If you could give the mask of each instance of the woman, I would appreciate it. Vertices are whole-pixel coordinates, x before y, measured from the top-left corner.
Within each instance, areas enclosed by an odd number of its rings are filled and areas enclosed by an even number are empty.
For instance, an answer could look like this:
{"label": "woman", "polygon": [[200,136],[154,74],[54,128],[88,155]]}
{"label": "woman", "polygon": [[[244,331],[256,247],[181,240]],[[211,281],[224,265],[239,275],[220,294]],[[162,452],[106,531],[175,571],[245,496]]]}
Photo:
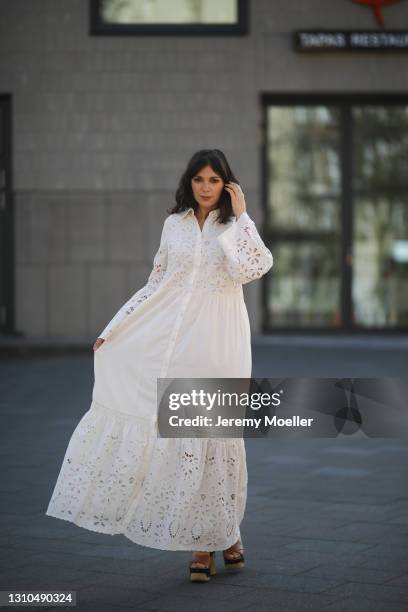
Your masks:
{"label": "woman", "polygon": [[94,345],[94,383],[91,407],[83,416],[71,437],[46,514],[70,521],[89,530],[112,534],[121,533],[138,544],[165,550],[193,550],[194,554],[190,567],[190,580],[207,581],[214,572],[214,550],[223,550],[225,567],[243,567],[244,559],[239,527],[244,514],[247,491],[247,473],[245,447],[243,438],[157,438],[157,378],[251,378],[250,326],[242,289],[243,284],[259,278],[271,268],[273,259],[247,212],[244,195],[223,153],[218,149],[198,151],[190,160],[176,192],[176,204],[164,222],[160,243],[147,284],[138,291],[124,304],[98,337]]}

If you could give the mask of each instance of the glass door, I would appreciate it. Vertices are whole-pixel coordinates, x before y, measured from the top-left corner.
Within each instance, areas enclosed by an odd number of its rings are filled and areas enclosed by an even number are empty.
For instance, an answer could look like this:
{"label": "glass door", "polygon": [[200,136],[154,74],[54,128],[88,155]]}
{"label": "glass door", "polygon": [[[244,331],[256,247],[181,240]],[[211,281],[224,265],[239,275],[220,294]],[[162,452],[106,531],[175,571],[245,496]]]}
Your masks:
{"label": "glass door", "polygon": [[408,327],[408,106],[387,107],[383,106],[355,106],[353,110],[353,150],[354,154],[353,175],[353,271],[352,298],[354,321],[358,326],[383,328]]}
{"label": "glass door", "polygon": [[360,103],[345,96],[330,99],[316,96],[303,102],[266,103],[264,123],[264,190],[266,207],[264,237],[274,255],[273,272],[264,279],[264,331],[294,330],[305,331],[384,330],[408,328],[408,103]]}
{"label": "glass door", "polygon": [[274,329],[289,327],[313,328],[322,326],[337,327],[341,324],[340,304],[341,278],[341,231],[340,113],[336,107],[318,106],[269,107],[267,115],[267,201],[268,209],[266,233],[269,237],[276,265],[270,278],[271,285],[267,295],[267,309]]}

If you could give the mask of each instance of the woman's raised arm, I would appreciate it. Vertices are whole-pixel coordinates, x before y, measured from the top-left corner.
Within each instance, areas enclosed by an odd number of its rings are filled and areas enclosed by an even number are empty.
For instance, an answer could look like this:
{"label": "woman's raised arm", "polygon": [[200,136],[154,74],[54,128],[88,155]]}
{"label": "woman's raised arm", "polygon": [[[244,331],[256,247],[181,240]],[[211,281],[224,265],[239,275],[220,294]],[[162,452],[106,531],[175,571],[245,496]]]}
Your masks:
{"label": "woman's raised arm", "polygon": [[271,252],[265,245],[257,230],[254,222],[249,216],[247,212],[242,212],[239,217],[230,227],[217,237],[226,257],[226,263],[228,271],[232,278],[239,283],[244,284],[261,277],[273,266],[273,257]]}

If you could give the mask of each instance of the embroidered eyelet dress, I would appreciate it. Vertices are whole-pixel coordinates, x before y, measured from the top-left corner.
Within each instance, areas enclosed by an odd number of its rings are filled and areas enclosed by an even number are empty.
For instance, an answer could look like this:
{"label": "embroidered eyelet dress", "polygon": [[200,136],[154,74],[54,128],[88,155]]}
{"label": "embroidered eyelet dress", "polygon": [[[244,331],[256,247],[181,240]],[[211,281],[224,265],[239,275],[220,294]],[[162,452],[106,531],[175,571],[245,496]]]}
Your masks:
{"label": "embroidered eyelet dress", "polygon": [[122,534],[137,544],[164,550],[224,550],[240,539],[240,524],[244,515],[247,493],[247,470],[244,440],[240,438],[157,438],[157,378],[250,378],[252,365],[249,321],[241,285],[261,277],[273,266],[273,258],[247,212],[231,217],[225,225],[217,222],[218,210],[209,212],[201,231],[193,207],[185,211],[169,215],[164,222],[160,243],[147,284],[134,294],[120,309],[100,335],[105,341],[94,353],[94,383],[91,406],[78,423],[70,439],[46,514],[69,521],[90,530],[110,534]]}

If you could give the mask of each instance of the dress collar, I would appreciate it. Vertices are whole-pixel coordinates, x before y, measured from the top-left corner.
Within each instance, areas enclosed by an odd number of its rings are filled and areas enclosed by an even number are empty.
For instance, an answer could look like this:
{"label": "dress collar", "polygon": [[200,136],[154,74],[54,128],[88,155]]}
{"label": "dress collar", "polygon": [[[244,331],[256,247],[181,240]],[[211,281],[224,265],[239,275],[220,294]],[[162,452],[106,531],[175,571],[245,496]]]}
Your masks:
{"label": "dress collar", "polygon": [[[181,217],[184,219],[187,215],[192,214],[194,214],[194,210],[193,207],[189,207],[189,208],[181,213]],[[212,217],[219,213],[219,208],[218,208],[209,212],[208,217]]]}
{"label": "dress collar", "polygon": [[188,215],[192,213],[190,212],[194,212],[194,209],[191,207],[189,207],[189,208],[181,213],[181,217],[184,218]]}

